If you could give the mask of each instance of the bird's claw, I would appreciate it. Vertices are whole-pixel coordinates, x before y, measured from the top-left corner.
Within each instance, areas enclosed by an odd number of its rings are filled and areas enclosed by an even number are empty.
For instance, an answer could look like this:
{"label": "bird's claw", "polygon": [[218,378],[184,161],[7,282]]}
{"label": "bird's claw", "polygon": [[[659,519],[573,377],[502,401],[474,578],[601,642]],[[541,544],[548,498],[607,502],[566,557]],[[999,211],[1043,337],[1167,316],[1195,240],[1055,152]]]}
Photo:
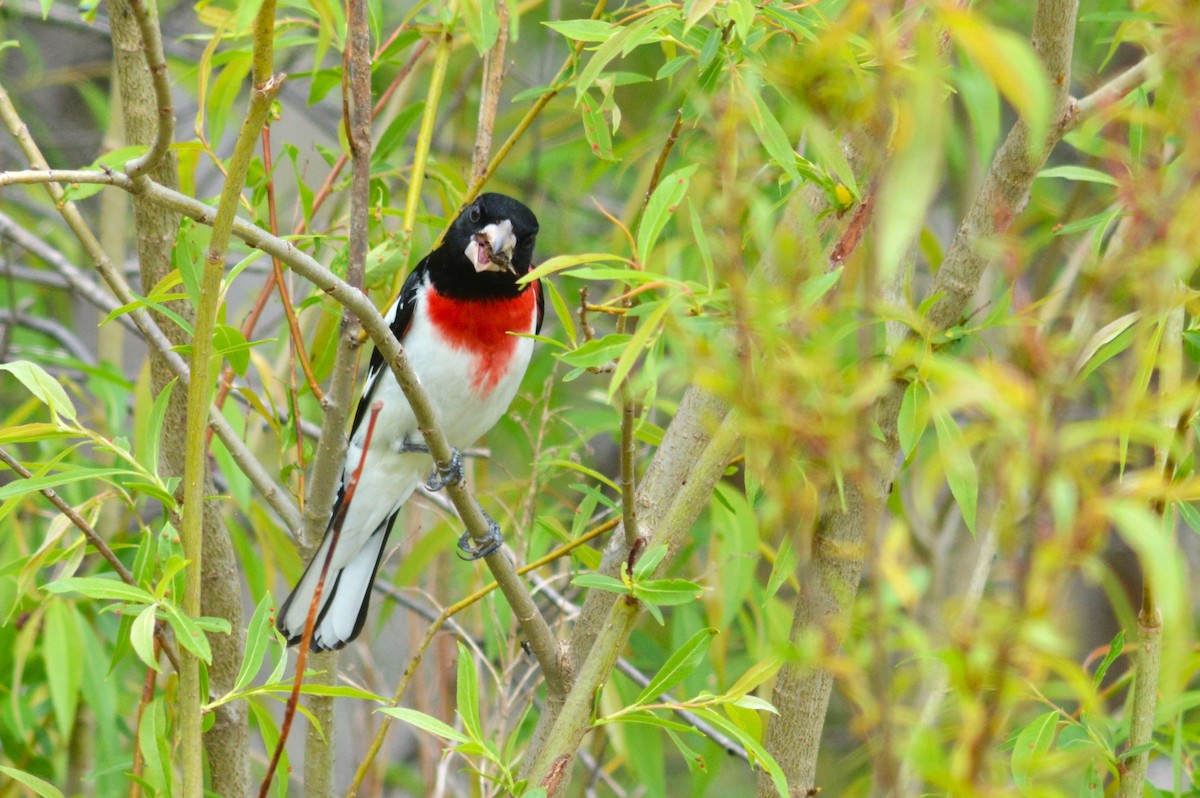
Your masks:
{"label": "bird's claw", "polygon": [[487,557],[499,550],[503,544],[503,537],[498,523],[484,512],[482,513],[488,525],[488,533],[485,539],[477,545],[471,545],[476,542],[469,531],[463,533],[457,544],[460,551],[459,557],[467,562]]}
{"label": "bird's claw", "polygon": [[435,468],[431,471],[425,485],[429,491],[434,492],[463,481],[465,475],[463,461],[461,453],[458,449],[452,447],[450,463],[444,468],[439,464],[435,464]]}

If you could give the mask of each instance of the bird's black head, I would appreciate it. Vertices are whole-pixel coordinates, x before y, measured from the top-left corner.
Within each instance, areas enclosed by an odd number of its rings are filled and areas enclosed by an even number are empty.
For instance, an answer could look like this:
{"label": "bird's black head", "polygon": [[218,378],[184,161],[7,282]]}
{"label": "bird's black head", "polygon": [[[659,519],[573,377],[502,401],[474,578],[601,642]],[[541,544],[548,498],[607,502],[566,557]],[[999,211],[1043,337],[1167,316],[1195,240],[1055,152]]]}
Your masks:
{"label": "bird's black head", "polygon": [[515,281],[530,270],[535,242],[539,227],[536,217],[524,204],[508,196],[495,193],[484,193],[461,211],[451,226],[442,243],[431,256],[429,263],[430,275],[440,292],[465,297],[514,296],[522,289]]}

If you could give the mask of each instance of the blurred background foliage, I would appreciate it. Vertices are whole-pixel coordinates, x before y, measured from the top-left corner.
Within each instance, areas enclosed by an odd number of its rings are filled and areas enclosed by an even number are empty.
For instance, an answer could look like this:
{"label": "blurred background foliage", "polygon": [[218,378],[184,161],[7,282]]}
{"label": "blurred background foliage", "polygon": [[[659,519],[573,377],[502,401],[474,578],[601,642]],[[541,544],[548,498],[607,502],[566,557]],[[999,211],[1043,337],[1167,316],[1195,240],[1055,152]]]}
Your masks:
{"label": "blurred background foliage", "polygon": [[[989,264],[960,321],[942,330],[928,323],[929,289],[1010,127],[1020,118],[1036,145],[1055,130],[1053,83],[1030,40],[1035,3],[696,0],[628,5],[508,0],[508,62],[492,152],[515,132],[511,150],[485,188],[516,195],[540,216],[539,261],[547,264],[547,322],[520,396],[469,463],[471,483],[523,565],[619,514],[618,461],[623,381],[637,409],[636,462],[648,463],[691,382],[732,406],[744,445],[668,568],[704,592],[641,622],[622,656],[647,676],[682,649],[690,653],[672,696],[736,695],[719,710],[744,741],[762,740],[780,662],[830,673],[835,689],[822,730],[816,783],[826,795],[1114,795],[1126,771],[1143,580],[1154,587],[1163,647],[1153,739],[1131,753],[1149,753],[1154,794],[1191,795],[1200,739],[1193,613],[1198,512],[1193,429],[1200,341],[1196,330],[1200,14],[1191,2],[1088,0],[1079,7],[1069,92],[1081,98],[1151,54],[1157,59],[1123,94],[1102,97],[1053,150],[1023,212],[970,242]],[[38,187],[5,187],[1,195],[0,446],[35,476],[0,475],[0,691],[0,792],[100,795],[176,792],[172,671],[151,638],[155,613],[181,638],[222,627],[178,613],[180,549],[163,509],[176,483],[157,471],[162,406],[150,392],[145,346],[106,309],[97,310],[63,279],[59,257],[94,282],[85,256]],[[376,100],[367,288],[379,307],[438,236],[470,187],[484,54],[499,34],[498,8],[488,0],[370,5]],[[437,735],[394,729],[363,790],[384,795],[492,795],[526,748],[542,699],[507,605],[493,593],[458,613],[427,650],[404,704],[491,742],[445,758]],[[344,274],[348,174],[330,172],[347,147],[341,121],[345,9],[320,0],[279,5],[275,68],[289,73],[270,128],[271,158],[253,163],[240,213]],[[53,167],[125,162],[104,7],[46,2],[0,7],[1,81]],[[459,524],[445,504],[426,496],[401,513],[364,637],[341,656],[336,790],[346,789],[378,722],[372,696],[389,696],[436,614],[491,580],[451,555]],[[302,371],[276,294],[251,329],[242,322],[271,273],[271,261],[237,243],[231,253],[217,348],[234,375],[224,414],[298,503],[322,410]],[[159,6],[175,101],[181,191],[214,201],[247,94],[254,3],[220,1]],[[219,505],[239,557],[249,633],[237,698],[250,706],[255,785],[278,732],[283,653],[269,632],[272,601],[303,565],[291,537],[218,440],[212,443]],[[644,723],[603,723],[586,738],[570,795],[752,795],[752,767],[660,707]],[[899,469],[858,550],[833,553],[866,566],[849,608],[788,638],[798,594],[814,579],[818,517],[880,464],[879,399],[899,385]],[[603,536],[533,572],[533,584],[555,628],[567,629],[584,592],[571,578],[598,566]],[[331,370],[341,308],[290,274],[286,279],[316,380]],[[73,195],[136,286],[128,201],[115,190],[82,186]],[[66,579],[110,576],[113,569],[36,489],[50,486],[104,537],[141,584],[138,594]],[[185,222],[174,250],[179,275],[144,302],[193,299],[208,229]],[[597,718],[634,707],[644,686],[619,670],[597,700]],[[7,136],[0,144],[5,171],[28,165]],[[462,706],[465,678],[478,679],[477,721]],[[424,178],[414,215],[404,205],[415,173]],[[31,232],[42,248],[19,244],[11,229]],[[298,770],[274,794],[302,791]]]}

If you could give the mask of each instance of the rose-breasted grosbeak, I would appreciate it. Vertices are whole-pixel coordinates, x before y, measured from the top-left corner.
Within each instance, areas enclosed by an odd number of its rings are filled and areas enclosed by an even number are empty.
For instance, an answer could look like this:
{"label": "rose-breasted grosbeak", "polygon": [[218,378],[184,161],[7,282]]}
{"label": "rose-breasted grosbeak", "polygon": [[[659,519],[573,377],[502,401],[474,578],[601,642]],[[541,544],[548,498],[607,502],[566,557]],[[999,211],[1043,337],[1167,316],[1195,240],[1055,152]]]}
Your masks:
{"label": "rose-breasted grosbeak", "polygon": [[[482,195],[457,216],[440,246],[423,259],[405,281],[399,297],[385,315],[437,412],[438,422],[456,453],[451,471],[430,473],[427,484],[434,491],[461,478],[463,469],[457,449],[472,444],[504,414],[517,391],[532,355],[533,340],[509,334],[539,332],[545,307],[539,284],[517,285],[517,279],[530,271],[538,224],[534,215],[524,204],[504,195],[490,193]],[[412,410],[378,350],[372,356],[363,394],[357,406],[343,469],[343,479],[324,538],[296,586],[278,612],[277,627],[291,645],[299,642],[331,539],[332,525],[344,496],[346,482],[361,460],[371,404],[382,402],[356,491],[345,516],[323,589],[311,646],[314,651],[340,648],[360,634],[367,614],[370,592],[395,516],[429,469],[429,457]],[[472,559],[489,555],[501,546],[499,527],[492,522],[492,540],[476,549],[465,534],[458,545]]]}

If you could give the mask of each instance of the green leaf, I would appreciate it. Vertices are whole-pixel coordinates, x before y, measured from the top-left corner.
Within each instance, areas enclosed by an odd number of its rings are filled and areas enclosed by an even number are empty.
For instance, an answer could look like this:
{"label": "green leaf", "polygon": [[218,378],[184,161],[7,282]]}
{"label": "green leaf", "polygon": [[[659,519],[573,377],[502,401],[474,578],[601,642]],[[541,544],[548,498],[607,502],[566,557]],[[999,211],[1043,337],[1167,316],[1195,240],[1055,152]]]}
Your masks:
{"label": "green leaf", "polygon": [[594,155],[602,160],[611,161],[620,160],[614,156],[611,132],[600,105],[589,95],[584,95],[580,101],[582,120],[585,136]]}
{"label": "green leaf", "polygon": [[898,419],[898,435],[902,453],[906,459],[910,456],[921,438],[929,420],[928,402],[928,390],[917,380],[915,379],[908,384],[903,396]]}
{"label": "green leaf", "polygon": [[80,635],[78,612],[71,603],[57,600],[47,603],[44,620],[43,637],[43,660],[56,724],[62,739],[69,739],[75,721],[82,678],[83,660],[78,656],[77,647]]}
{"label": "green leaf", "polygon": [[695,773],[708,773],[707,764],[702,754],[692,749],[683,742],[681,737],[673,730],[667,728],[666,732],[682,756],[690,772]]}
{"label": "green leaf", "polygon": [[540,284],[543,291],[549,297],[559,323],[569,340],[572,348],[577,347],[577,334],[574,315],[567,306],[565,301],[553,282],[548,280]]}
{"label": "green leaf", "polygon": [[649,604],[668,606],[686,604],[698,598],[705,591],[700,585],[684,579],[662,579],[637,583],[635,591],[636,597]]}
{"label": "green leaf", "polygon": [[385,707],[376,711],[390,716],[447,740],[459,743],[466,743],[470,741],[467,736],[434,717],[418,711],[401,707]]}
{"label": "green leaf", "polygon": [[235,373],[244,377],[249,364],[249,350],[251,346],[242,335],[239,329],[224,324],[216,324],[213,333],[213,339],[214,355],[226,357]]}
{"label": "green leaf", "polygon": [[[64,798],[64,794],[57,788],[51,784],[31,774],[11,767],[0,765],[0,773],[4,773],[15,781],[25,786],[42,798]],[[52,0],[44,3],[44,14]]]}
{"label": "green leaf", "polygon": [[161,672],[160,667],[154,652],[154,633],[156,625],[156,616],[158,605],[152,604],[143,609],[135,618],[130,629],[130,644],[140,660],[154,670]]}
{"label": "green leaf", "polygon": [[497,13],[495,0],[466,0],[466,7],[461,16],[471,38],[481,56],[485,55],[495,44],[498,38],[499,30],[499,21]]}
{"label": "green leaf", "polygon": [[138,730],[138,745],[142,753],[144,766],[143,776],[159,795],[170,795],[171,774],[172,776],[170,746],[172,736],[168,729],[166,718],[165,699],[160,695],[152,700],[145,708]]}
{"label": "green leaf", "polygon": [[794,548],[792,535],[785,533],[777,552],[769,577],[766,590],[759,606],[764,606],[778,591],[785,581],[796,572],[797,561],[796,554]]}
{"label": "green leaf", "polygon": [[956,422],[946,409],[938,404],[933,407],[933,415],[938,441],[938,447],[942,460],[950,490],[959,506],[968,528],[974,535],[978,494],[978,473],[968,447]]}
{"label": "green leaf", "polygon": [[584,254],[555,256],[545,261],[518,280],[518,284],[526,284],[571,267],[586,263],[605,261],[624,261],[618,256],[605,253],[588,253]]}
{"label": "green leaf", "polygon": [[482,742],[483,738],[480,718],[477,674],[472,653],[458,640],[457,693],[457,711],[466,731],[472,740]]}
{"label": "green leaf", "polygon": [[206,636],[195,620],[174,607],[166,606],[164,609],[167,621],[172,628],[177,642],[188,651],[206,663],[211,664],[211,649]]}
{"label": "green leaf", "polygon": [[634,365],[649,345],[651,340],[659,331],[675,297],[674,295],[657,303],[650,315],[641,320],[633,336],[619,358],[609,383],[608,400],[611,401],[622,383],[631,371]]}
{"label": "green leaf", "polygon": [[800,182],[801,176],[796,165],[797,153],[782,126],[776,118],[757,87],[744,86],[745,92],[750,102],[749,122],[769,155],[784,171],[793,182]]}
{"label": "green leaf", "polygon": [[617,29],[612,23],[603,20],[581,19],[574,20],[550,21],[543,21],[542,24],[575,41],[601,43],[606,41],[614,35]]}
{"label": "green leaf", "polygon": [[735,700],[748,694],[773,676],[782,665],[782,661],[777,655],[758,662],[752,666],[726,691],[724,695]]}
{"label": "green leaf", "polygon": [[1132,343],[1136,324],[1141,315],[1139,311],[1133,311],[1107,324],[1095,333],[1083,349],[1076,364],[1076,371],[1079,379],[1085,379],[1105,362],[1126,349]]}
{"label": "green leaf", "polygon": [[675,171],[661,179],[647,203],[637,231],[637,251],[640,262],[646,263],[653,248],[666,223],[686,194],[691,176],[698,168],[699,164],[693,164]]}
{"label": "green leaf", "polygon": [[628,596],[629,590],[623,582],[615,578],[602,574],[581,574],[573,578],[570,583],[574,586],[605,591]]}
{"label": "green leaf", "polygon": [[634,706],[647,703],[679,684],[693,672],[703,660],[712,637],[718,633],[716,629],[710,627],[700,630],[671,655],[634,701]]}
{"label": "green leaf", "polygon": [[665,557],[667,553],[667,546],[664,544],[659,544],[648,549],[641,555],[634,565],[633,574],[633,580],[638,581],[644,579],[650,576]]}
{"label": "green leaf", "polygon": [[747,752],[754,756],[770,776],[779,796],[785,798],[789,795],[786,776],[776,761],[764,747],[745,730],[733,723],[717,712],[709,708],[704,707],[693,710],[696,714],[732,736],[746,748]]}
{"label": "green leaf", "polygon": [[71,577],[58,580],[42,586],[46,591],[56,594],[75,592],[92,599],[121,601],[136,604],[152,604],[156,601],[151,593],[139,587],[130,585],[118,580],[99,577]]}
{"label": "green leaf", "polygon": [[0,501],[33,492],[91,479],[100,479],[111,482],[110,477],[135,474],[136,472],[118,468],[75,468],[71,470],[17,480],[0,487]]}
{"label": "green leaf", "polygon": [[1088,182],[1099,183],[1114,186],[1119,186],[1119,182],[1109,174],[1095,169],[1073,165],[1065,165],[1044,169],[1037,174],[1037,178],[1062,178],[1077,182]]}
{"label": "green leaf", "polygon": [[372,154],[372,159],[383,163],[404,141],[412,127],[423,114],[425,106],[424,101],[418,101],[408,105],[388,124]]}
{"label": "green leaf", "polygon": [[272,617],[275,613],[274,598],[267,592],[259,602],[249,624],[245,644],[243,659],[233,689],[236,693],[248,686],[260,669],[265,658],[270,643],[273,638],[273,630]]}
{"label": "green leaf", "polygon": [[76,412],[71,401],[62,386],[47,372],[41,366],[29,361],[20,360],[0,364],[0,370],[11,373],[37,398],[51,410],[53,414],[72,420],[76,419]]}
{"label": "green leaf", "polygon": [[1049,751],[1055,736],[1059,714],[1055,710],[1042,715],[1023,728],[1016,738],[1011,761],[1011,766],[1013,778],[1019,790],[1024,794],[1029,793],[1032,786],[1031,778],[1036,772],[1035,767]]}
{"label": "green leaf", "polygon": [[1051,97],[1048,79],[1041,61],[1025,39],[1011,31],[986,25],[977,14],[945,6],[941,16],[953,38],[981,69],[1023,118],[1029,130],[1029,143],[1031,147],[1041,148],[1049,118]]}
{"label": "green leaf", "polygon": [[1102,682],[1110,667],[1123,652],[1125,643],[1125,633],[1123,629],[1115,635],[1110,644],[1109,649],[1093,676],[1093,684],[1098,688]]}

